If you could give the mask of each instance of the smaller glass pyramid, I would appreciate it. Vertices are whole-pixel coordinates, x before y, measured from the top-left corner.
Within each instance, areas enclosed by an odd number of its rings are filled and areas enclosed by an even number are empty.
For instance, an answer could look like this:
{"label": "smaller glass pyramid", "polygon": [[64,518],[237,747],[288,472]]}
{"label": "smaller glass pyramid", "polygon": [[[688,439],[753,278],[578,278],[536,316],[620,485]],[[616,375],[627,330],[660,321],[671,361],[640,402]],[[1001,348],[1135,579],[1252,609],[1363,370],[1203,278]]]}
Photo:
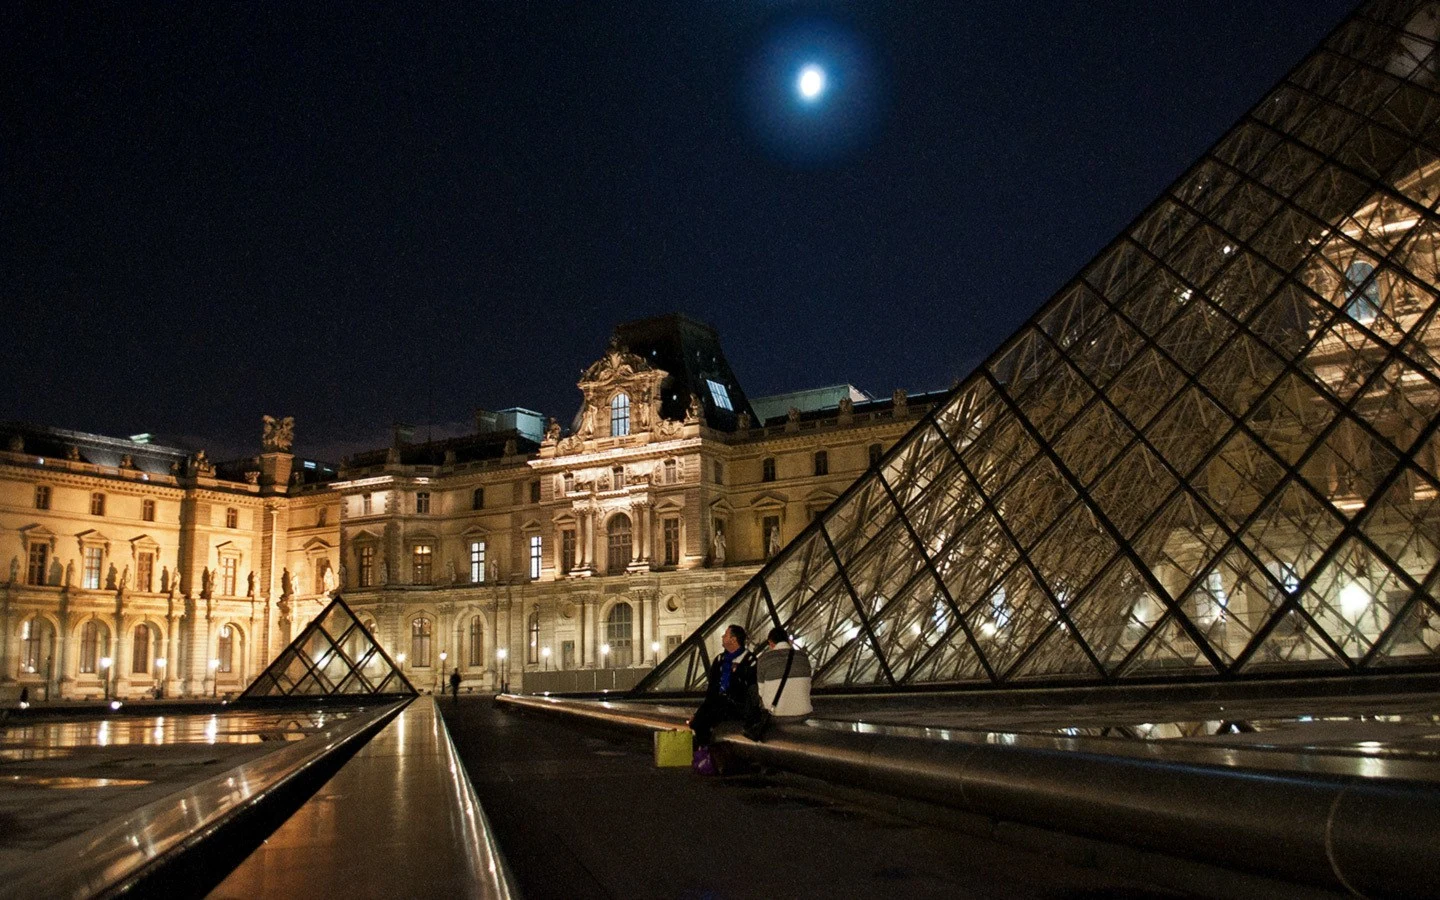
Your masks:
{"label": "smaller glass pyramid", "polygon": [[241,695],[241,700],[268,697],[306,697],[344,695],[386,695],[417,696],[417,692],[371,634],[359,621],[339,595],[331,602]]}

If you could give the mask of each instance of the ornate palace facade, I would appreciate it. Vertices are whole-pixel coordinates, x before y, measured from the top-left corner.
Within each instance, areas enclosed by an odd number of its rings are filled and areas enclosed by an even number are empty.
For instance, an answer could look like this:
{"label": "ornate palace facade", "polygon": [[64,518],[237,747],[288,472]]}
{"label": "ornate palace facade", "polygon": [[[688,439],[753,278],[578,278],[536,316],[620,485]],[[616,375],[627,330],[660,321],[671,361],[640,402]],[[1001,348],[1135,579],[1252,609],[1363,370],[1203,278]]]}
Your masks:
{"label": "ornate palace facade", "polygon": [[154,443],[17,425],[0,427],[0,557],[10,564],[0,596],[0,691],[9,696],[29,687],[32,698],[235,694],[340,590],[418,687],[431,689],[456,668],[471,689],[625,687],[674,648],[921,417],[935,397],[873,399],[845,386],[750,402],[726,362],[713,329],[677,315],[620,325],[608,350],[580,379],[581,407],[568,429],[522,409],[478,416],[474,435],[416,444],[398,429],[394,446],[352,457],[338,470],[290,454],[290,423],[267,419],[263,453],[250,459],[212,465],[203,454]]}

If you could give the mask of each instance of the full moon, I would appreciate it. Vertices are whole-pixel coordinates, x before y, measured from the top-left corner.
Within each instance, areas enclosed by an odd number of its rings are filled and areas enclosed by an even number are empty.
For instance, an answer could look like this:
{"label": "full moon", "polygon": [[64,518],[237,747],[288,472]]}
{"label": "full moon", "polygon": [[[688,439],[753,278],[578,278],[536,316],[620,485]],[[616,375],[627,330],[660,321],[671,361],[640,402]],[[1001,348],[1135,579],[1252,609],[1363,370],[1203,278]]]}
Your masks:
{"label": "full moon", "polygon": [[813,100],[819,97],[825,88],[825,73],[820,67],[813,65],[808,65],[801,70],[798,80],[798,89],[801,97],[807,100]]}

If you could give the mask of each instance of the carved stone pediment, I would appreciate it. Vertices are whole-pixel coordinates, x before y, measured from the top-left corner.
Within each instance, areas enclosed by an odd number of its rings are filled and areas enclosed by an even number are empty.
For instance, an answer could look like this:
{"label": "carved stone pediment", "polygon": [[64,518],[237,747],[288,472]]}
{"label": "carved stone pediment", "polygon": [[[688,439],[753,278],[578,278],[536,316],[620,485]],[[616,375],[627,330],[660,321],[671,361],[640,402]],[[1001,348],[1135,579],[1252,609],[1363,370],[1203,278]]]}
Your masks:
{"label": "carved stone pediment", "polygon": [[655,371],[644,358],[636,354],[629,352],[628,348],[612,343],[603,356],[582,373],[581,384],[582,388],[588,383],[602,385],[628,379],[636,373]]}
{"label": "carved stone pediment", "polygon": [[[579,425],[574,434],[558,441],[557,451],[561,453],[573,452],[587,440],[609,436],[616,437],[647,433],[657,428],[662,397],[660,387],[669,374],[653,366],[642,357],[613,342],[607,352],[583,373],[578,385],[584,397]],[[628,428],[624,435],[610,433],[612,403],[621,394],[625,395],[624,401]]]}

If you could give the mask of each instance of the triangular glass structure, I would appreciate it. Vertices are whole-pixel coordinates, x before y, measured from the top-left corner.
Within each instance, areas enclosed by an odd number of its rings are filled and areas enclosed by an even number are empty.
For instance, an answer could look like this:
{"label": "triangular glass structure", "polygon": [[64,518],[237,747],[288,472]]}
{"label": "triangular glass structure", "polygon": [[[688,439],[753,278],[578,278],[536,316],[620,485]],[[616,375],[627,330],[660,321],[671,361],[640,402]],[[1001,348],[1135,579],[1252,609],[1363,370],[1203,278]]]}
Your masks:
{"label": "triangular glass structure", "polygon": [[241,700],[282,697],[357,696],[417,696],[417,691],[338,594],[331,602],[241,695]]}
{"label": "triangular glass structure", "polygon": [[758,635],[778,622],[797,634],[812,655],[818,687],[844,688],[1084,682],[1440,670],[1440,213],[1440,2],[1379,0],[1363,5],[1089,265],[638,687],[638,691],[696,690],[725,624],[737,621]]}

